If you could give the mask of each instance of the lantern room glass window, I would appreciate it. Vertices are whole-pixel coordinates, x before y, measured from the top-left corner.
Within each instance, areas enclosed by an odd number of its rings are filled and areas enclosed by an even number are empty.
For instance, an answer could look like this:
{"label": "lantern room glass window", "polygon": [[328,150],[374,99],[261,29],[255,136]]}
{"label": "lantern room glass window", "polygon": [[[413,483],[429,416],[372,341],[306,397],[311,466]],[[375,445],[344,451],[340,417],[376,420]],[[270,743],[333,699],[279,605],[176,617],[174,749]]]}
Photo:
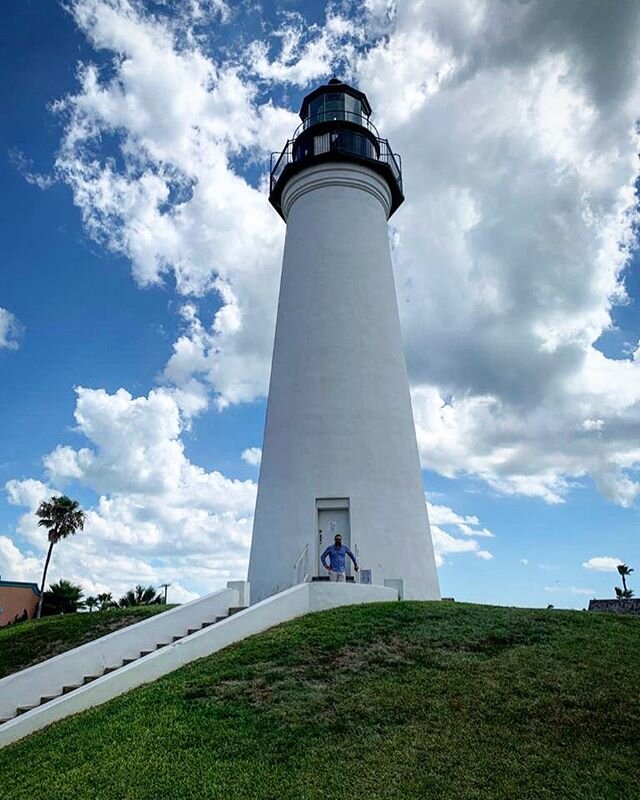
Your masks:
{"label": "lantern room glass window", "polygon": [[305,122],[305,127],[326,121],[341,120],[351,121],[357,124],[362,124],[363,109],[361,101],[343,92],[328,92],[312,100],[309,105],[308,116]]}
{"label": "lantern room glass window", "polygon": [[348,119],[357,122],[361,125],[363,110],[361,101],[350,95],[346,94],[344,95],[345,107],[345,111]]}

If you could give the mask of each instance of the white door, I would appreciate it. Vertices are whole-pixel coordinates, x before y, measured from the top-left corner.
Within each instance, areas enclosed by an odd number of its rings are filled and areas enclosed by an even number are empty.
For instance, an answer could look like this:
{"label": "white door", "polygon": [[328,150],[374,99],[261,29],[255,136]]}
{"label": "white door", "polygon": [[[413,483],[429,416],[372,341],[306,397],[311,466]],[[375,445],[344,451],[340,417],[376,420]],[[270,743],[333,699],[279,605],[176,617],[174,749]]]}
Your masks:
{"label": "white door", "polygon": [[[349,508],[331,509],[323,509],[318,509],[318,575],[323,576],[329,575],[322,565],[320,558],[326,547],[333,544],[335,536],[339,533],[342,535],[343,543],[350,547],[350,527]],[[351,560],[347,556],[346,563],[346,574],[351,575],[353,566]]]}

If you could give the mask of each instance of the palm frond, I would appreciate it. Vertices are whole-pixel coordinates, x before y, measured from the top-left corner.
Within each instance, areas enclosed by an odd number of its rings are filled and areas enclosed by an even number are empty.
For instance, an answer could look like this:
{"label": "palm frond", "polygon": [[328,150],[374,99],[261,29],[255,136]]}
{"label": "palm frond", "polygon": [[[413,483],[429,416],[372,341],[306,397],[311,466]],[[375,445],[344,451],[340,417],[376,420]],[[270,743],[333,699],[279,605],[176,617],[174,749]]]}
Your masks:
{"label": "palm frond", "polygon": [[66,496],[66,495],[51,497],[50,501],[42,501],[35,513],[39,518],[38,525],[48,528],[48,540],[54,544],[84,528],[86,513],[80,508],[79,503]]}

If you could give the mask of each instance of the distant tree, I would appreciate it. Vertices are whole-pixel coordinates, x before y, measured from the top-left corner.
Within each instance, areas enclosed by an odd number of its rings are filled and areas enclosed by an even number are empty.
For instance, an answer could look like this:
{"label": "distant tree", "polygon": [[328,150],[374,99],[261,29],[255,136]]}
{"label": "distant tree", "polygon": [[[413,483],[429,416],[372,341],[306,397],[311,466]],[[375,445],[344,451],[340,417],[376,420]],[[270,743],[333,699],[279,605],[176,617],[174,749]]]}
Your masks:
{"label": "distant tree", "polygon": [[634,594],[633,590],[627,589],[620,589],[620,587],[614,587],[615,589],[617,599],[629,599],[633,598]]}
{"label": "distant tree", "polygon": [[49,590],[44,593],[43,614],[46,616],[60,614],[74,613],[84,606],[83,597],[83,591],[81,587],[61,578],[57,583],[51,584]]}
{"label": "distant tree", "polygon": [[133,589],[128,590],[119,600],[119,606],[122,608],[160,603],[162,598],[157,593],[153,586],[142,587],[142,585],[138,585]]}
{"label": "distant tree", "polygon": [[44,567],[41,585],[41,592],[36,617],[41,618],[45,592],[46,578],[53,547],[59,541],[83,529],[86,515],[77,502],[64,495],[57,497],[53,496],[49,501],[43,501],[35,512],[39,520],[38,525],[48,528],[49,547]]}
{"label": "distant tree", "polygon": [[112,594],[109,591],[109,593],[104,593],[98,594],[96,598],[100,612],[111,608],[117,607],[118,604],[114,601]]}
{"label": "distant tree", "polygon": [[623,563],[617,566],[617,570],[621,577],[623,585],[623,591],[627,593],[628,589],[626,582],[626,579],[634,570]]}
{"label": "distant tree", "polygon": [[97,598],[93,596],[88,596],[84,602],[85,607],[89,609],[90,614],[96,606],[97,608],[98,602]]}

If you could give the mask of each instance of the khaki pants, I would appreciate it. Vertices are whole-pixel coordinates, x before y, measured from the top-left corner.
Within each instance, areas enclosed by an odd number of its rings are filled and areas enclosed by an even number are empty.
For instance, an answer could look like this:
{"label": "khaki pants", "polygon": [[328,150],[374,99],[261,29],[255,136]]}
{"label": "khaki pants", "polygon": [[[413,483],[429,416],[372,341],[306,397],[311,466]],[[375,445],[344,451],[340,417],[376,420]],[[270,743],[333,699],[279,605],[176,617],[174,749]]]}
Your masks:
{"label": "khaki pants", "polygon": [[333,582],[346,582],[346,574],[343,572],[337,572],[333,570],[329,573],[330,581]]}

